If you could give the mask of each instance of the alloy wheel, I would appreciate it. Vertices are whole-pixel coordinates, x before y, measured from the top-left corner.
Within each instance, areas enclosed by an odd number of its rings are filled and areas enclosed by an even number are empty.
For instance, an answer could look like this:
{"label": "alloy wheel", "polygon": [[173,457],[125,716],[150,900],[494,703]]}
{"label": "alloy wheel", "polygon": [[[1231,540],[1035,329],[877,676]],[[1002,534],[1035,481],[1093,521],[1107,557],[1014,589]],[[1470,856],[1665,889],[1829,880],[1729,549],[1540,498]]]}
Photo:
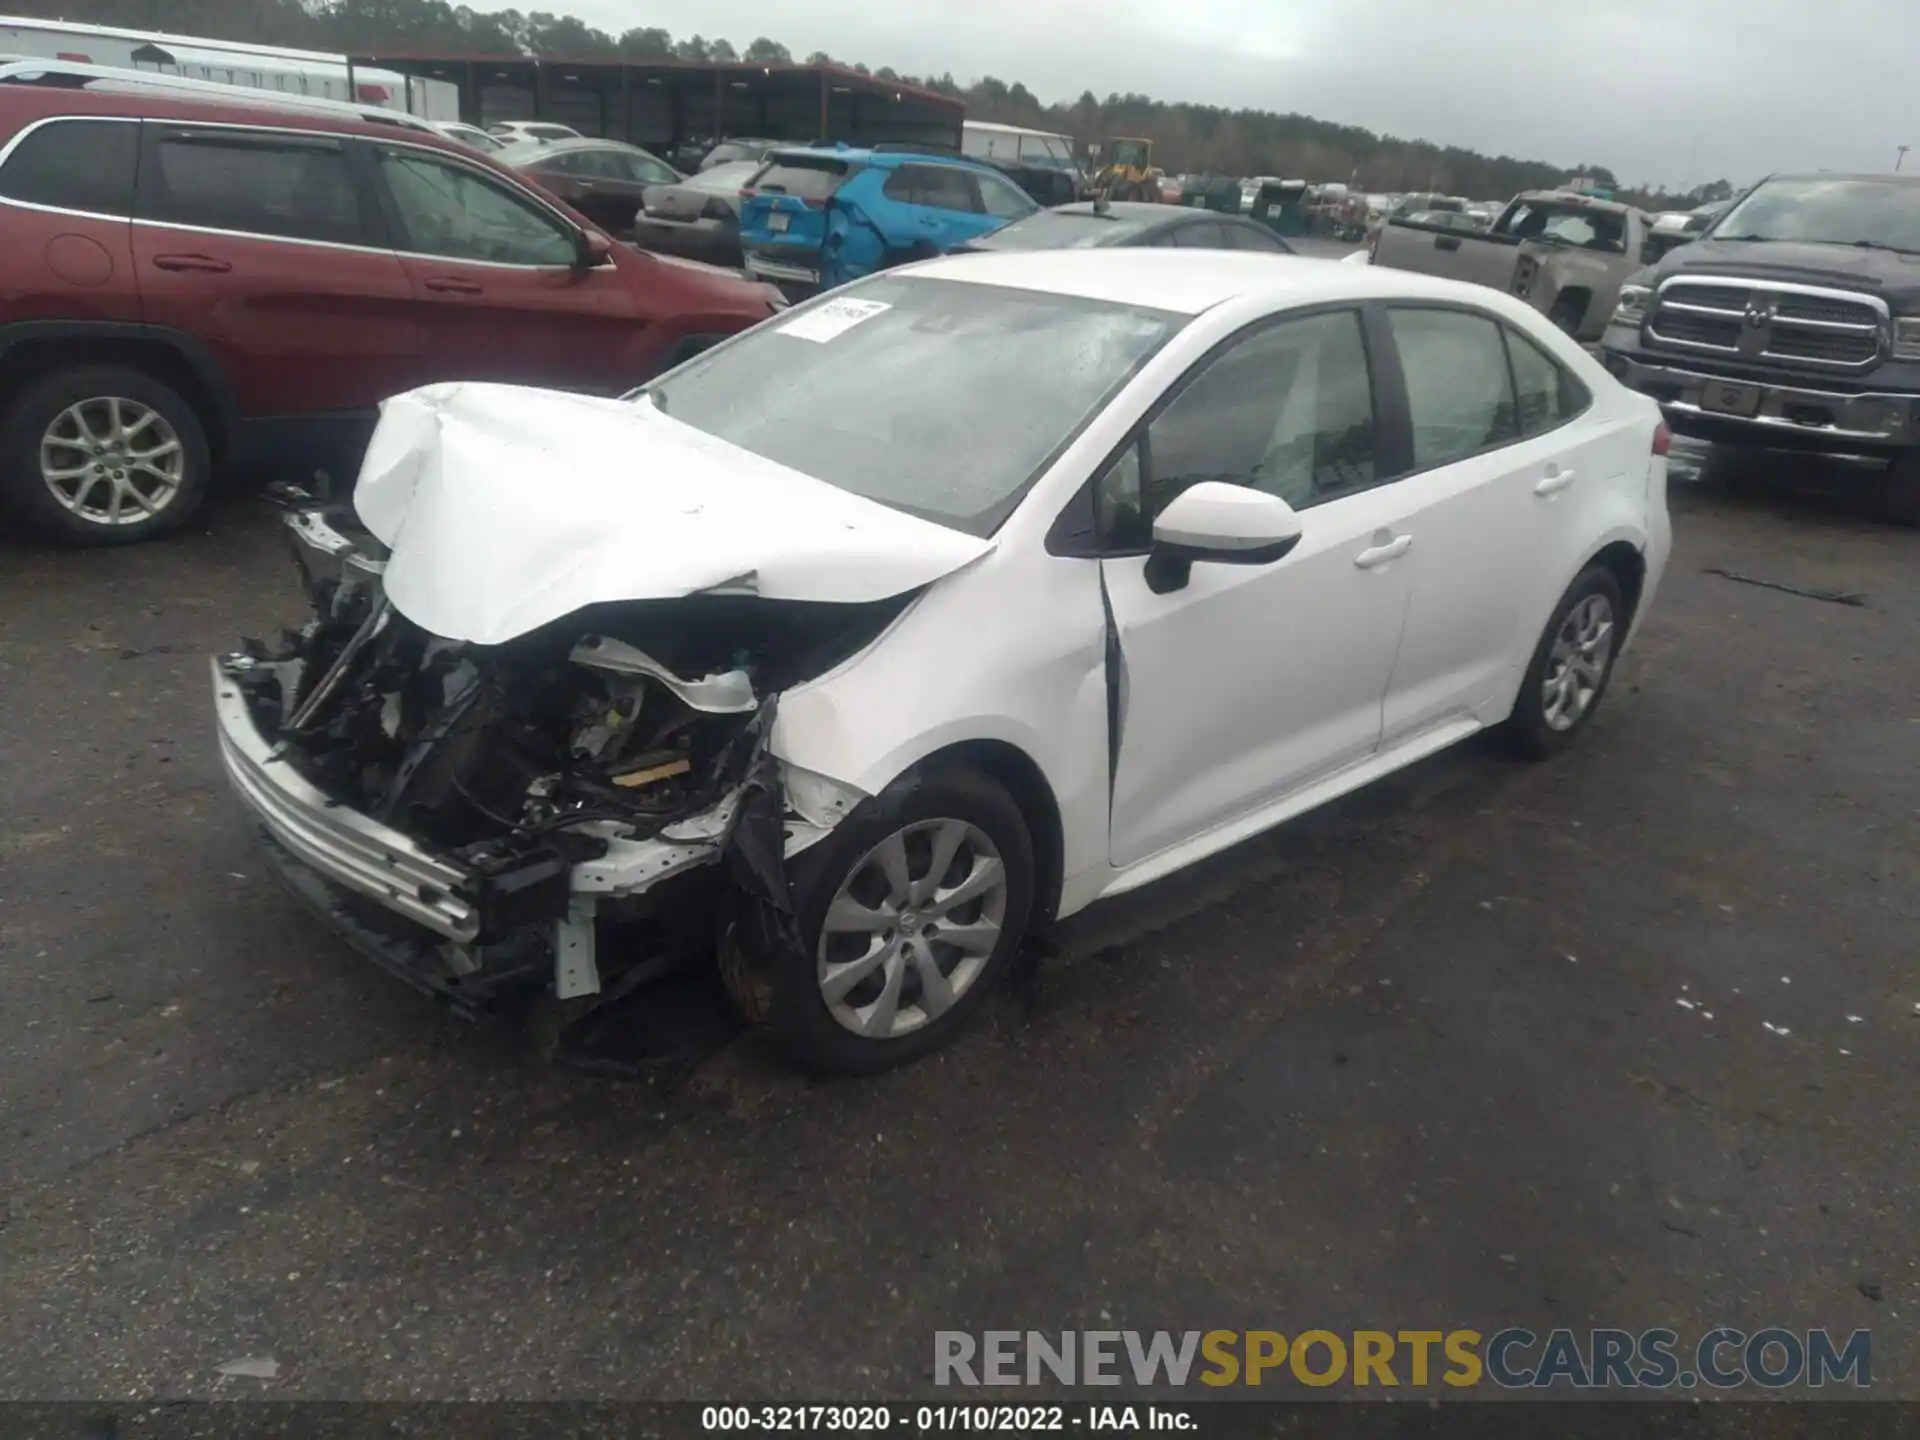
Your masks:
{"label": "alloy wheel", "polygon": [[80,400],[61,411],[46,428],[39,447],[42,478],[61,506],[87,522],[108,526],[138,524],[156,517],[178,494],[185,479],[186,453],[174,428],[158,410],[127,397],[105,396]]}
{"label": "alloy wheel", "polygon": [[1551,648],[1542,687],[1542,712],[1549,727],[1559,732],[1571,729],[1589,711],[1604,681],[1613,651],[1615,625],[1613,607],[1606,594],[1589,594],[1568,610]]}
{"label": "alloy wheel", "polygon": [[1000,941],[1008,896],[1008,872],[998,851],[984,831],[962,820],[945,818],[914,822],[884,838],[852,866],[825,913],[816,959],[819,990],[831,1015],[843,1027],[866,1038],[882,1040],[904,1036],[945,1014],[978,980]]}

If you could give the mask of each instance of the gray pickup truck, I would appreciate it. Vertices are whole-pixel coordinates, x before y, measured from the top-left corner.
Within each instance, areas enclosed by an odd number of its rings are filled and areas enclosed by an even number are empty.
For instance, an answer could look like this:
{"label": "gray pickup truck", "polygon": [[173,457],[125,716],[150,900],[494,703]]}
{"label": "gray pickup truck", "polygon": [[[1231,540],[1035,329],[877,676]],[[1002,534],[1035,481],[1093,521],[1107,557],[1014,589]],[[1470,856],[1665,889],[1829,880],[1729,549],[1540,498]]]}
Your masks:
{"label": "gray pickup truck", "polygon": [[1920,176],[1824,173],[1768,177],[1715,220],[1702,236],[1666,255],[1624,285],[1600,352],[1604,364],[1620,381],[1660,402],[1674,432],[1723,444],[1885,457],[1880,501],[1890,518],[1920,525]]}
{"label": "gray pickup truck", "polygon": [[1650,218],[1631,206],[1574,192],[1536,191],[1516,196],[1488,231],[1474,232],[1422,223],[1406,217],[1391,217],[1375,237],[1371,263],[1488,285],[1520,297],[1581,341],[1599,341],[1614,310],[1621,285],[1645,264]]}

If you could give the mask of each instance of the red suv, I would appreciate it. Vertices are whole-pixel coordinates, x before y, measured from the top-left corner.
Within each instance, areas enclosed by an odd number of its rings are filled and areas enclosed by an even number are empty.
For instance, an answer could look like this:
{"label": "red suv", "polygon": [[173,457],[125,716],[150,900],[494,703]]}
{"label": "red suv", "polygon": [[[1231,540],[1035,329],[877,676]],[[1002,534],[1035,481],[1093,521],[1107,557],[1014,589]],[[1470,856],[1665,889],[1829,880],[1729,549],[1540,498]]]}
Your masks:
{"label": "red suv", "polygon": [[188,93],[48,69],[33,84],[0,77],[0,500],[14,517],[71,544],[129,543],[178,529],[201,503],[212,465],[247,462],[299,473],[355,465],[382,398],[429,382],[474,378],[619,393],[784,305],[774,290],[723,271],[617,247],[580,216],[488,159],[395,117],[255,96]]}

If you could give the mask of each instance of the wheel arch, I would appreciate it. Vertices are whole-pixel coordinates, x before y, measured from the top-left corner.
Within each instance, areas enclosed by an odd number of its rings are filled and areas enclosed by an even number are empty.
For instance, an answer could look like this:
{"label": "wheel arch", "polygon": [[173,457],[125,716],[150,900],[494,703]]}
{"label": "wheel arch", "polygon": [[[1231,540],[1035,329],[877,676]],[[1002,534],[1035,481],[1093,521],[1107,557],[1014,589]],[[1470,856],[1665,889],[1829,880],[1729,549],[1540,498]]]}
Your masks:
{"label": "wheel arch", "polygon": [[1051,923],[1057,909],[1063,882],[1064,854],[1064,827],[1058,799],[1040,766],[1026,751],[1007,741],[994,738],[977,738],[952,742],[929,752],[910,767],[907,773],[950,767],[972,769],[1004,787],[1023,815],[1034,849],[1036,873],[1034,879],[1035,927]]}
{"label": "wheel arch", "polygon": [[114,322],[26,322],[0,328],[0,402],[8,402],[25,385],[57,369],[116,364],[136,368],[177,390],[198,415],[215,461],[226,458],[232,449],[237,409],[232,389],[221,363],[190,335],[166,327]]}

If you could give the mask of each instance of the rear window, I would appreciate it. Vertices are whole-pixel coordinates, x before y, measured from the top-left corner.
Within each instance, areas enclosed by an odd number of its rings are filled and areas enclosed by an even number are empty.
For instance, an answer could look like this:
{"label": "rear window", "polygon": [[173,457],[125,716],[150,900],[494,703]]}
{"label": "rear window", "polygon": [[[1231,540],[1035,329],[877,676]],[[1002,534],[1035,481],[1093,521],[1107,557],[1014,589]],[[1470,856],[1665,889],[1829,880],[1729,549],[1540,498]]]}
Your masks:
{"label": "rear window", "polygon": [[149,172],[141,178],[141,218],[207,229],[337,243],[367,243],[374,237],[343,148],[335,143],[215,131],[160,132],[153,147]]}
{"label": "rear window", "polygon": [[849,176],[852,168],[848,162],[833,157],[790,156],[773,158],[751,182],[750,188],[810,200],[827,200]]}
{"label": "rear window", "polygon": [[132,215],[139,131],[138,124],[77,119],[52,121],[31,132],[19,144],[0,171],[0,196],[22,203],[102,215],[122,217]]}

